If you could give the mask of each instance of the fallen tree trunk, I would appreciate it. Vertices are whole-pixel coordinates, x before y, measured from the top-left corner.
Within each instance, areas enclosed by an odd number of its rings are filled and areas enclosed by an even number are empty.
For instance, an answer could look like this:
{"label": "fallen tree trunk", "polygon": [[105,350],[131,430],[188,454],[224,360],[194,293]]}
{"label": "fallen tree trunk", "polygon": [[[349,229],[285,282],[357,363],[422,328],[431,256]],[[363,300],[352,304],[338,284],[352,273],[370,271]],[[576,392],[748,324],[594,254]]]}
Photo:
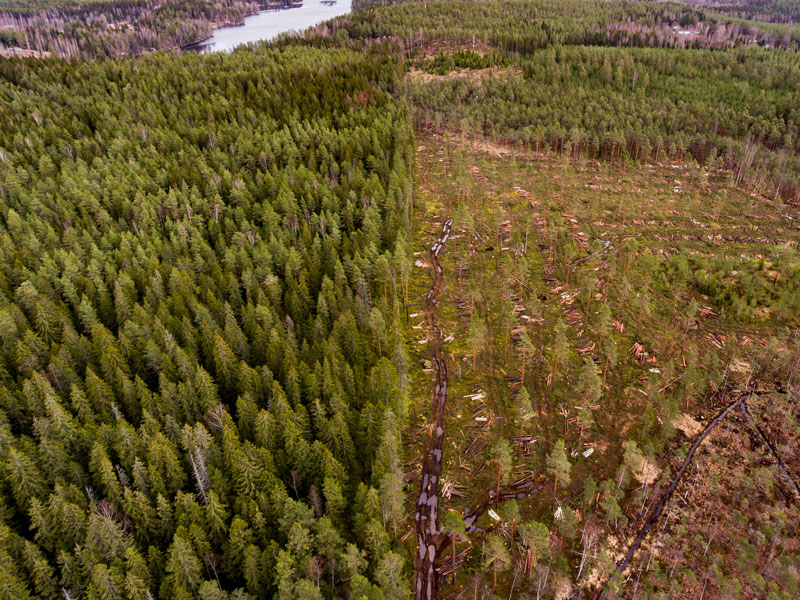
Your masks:
{"label": "fallen tree trunk", "polygon": [[[671,498],[678,484],[684,473],[693,460],[695,453],[703,441],[716,426],[733,410],[744,403],[748,393],[742,393],[730,404],[712,420],[695,441],[678,472],[650,515],[623,559],[617,563],[616,573],[622,574],[625,570],[643,541],[662,513],[664,508]],[[607,579],[596,596],[600,600],[604,600],[608,581]]]}
{"label": "fallen tree trunk", "polygon": [[741,403],[741,409],[752,424],[771,453],[785,476],[792,485],[799,498],[800,498],[800,488],[796,481],[788,471],[778,453],[754,418],[749,411],[745,400],[743,399]]}

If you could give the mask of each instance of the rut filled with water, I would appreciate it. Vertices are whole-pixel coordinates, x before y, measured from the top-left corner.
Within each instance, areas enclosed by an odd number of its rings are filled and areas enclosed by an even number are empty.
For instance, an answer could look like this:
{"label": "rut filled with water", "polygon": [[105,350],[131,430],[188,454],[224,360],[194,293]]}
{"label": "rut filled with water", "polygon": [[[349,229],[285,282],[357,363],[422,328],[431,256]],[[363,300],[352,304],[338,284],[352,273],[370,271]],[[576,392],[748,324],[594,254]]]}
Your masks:
{"label": "rut filled with water", "polygon": [[438,525],[440,475],[442,468],[444,433],[444,419],[448,382],[448,371],[443,346],[443,339],[439,324],[437,303],[445,282],[443,270],[438,259],[439,254],[450,235],[453,220],[448,218],[442,227],[439,235],[429,251],[431,286],[425,297],[424,314],[434,372],[434,377],[428,438],[422,464],[420,493],[416,504],[415,525],[417,537],[417,553],[415,559],[415,599],[420,600],[435,600],[438,596],[438,575],[436,565],[439,543],[442,538]]}

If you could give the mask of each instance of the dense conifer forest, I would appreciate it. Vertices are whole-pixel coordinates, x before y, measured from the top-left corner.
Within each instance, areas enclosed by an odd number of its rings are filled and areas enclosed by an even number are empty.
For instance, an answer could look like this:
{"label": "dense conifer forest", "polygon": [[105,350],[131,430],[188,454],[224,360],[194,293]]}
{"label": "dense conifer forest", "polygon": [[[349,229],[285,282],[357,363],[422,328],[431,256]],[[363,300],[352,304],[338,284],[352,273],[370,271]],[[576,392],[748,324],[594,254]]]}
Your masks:
{"label": "dense conifer forest", "polygon": [[391,98],[399,67],[391,55],[367,56],[349,51],[290,48],[205,58],[157,56],[139,61],[71,64],[56,60],[0,62],[2,206],[2,423],[2,569],[0,588],[14,597],[129,598],[221,598],[223,589],[239,589],[233,597],[313,598],[332,595],[346,581],[352,590],[395,587],[406,557],[393,552],[393,533],[403,513],[397,445],[405,413],[408,368],[403,339],[395,325],[399,298],[408,274],[406,233],[410,215],[411,132],[408,111]]}
{"label": "dense conifer forest", "polygon": [[800,351],[800,39],[796,0],[689,4],[580,0],[357,2],[357,11],[295,36],[212,55],[184,54],[175,49],[259,8],[253,3],[170,0],[164,3],[0,0],[0,43],[53,55],[0,60],[0,598],[163,600],[526,598],[796,598],[800,592],[800,421],[796,367]]}

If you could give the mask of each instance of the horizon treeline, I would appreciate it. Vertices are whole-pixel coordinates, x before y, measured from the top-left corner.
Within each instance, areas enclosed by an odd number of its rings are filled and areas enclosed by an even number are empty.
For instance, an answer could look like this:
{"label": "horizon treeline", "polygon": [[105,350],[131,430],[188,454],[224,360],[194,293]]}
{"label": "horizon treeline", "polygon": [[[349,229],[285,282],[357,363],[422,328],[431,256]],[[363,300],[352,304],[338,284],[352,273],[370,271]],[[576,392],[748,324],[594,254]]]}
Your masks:
{"label": "horizon treeline", "polygon": [[[791,15],[797,12],[797,2],[760,2],[758,12],[738,12],[738,5],[712,6],[704,2],[676,3],[568,0],[553,4],[541,0],[481,2],[439,1],[430,11],[426,2],[354,1],[352,14],[334,21],[334,29],[344,25],[353,38],[401,37],[409,48],[424,43],[426,34],[463,43],[478,37],[506,53],[524,53],[555,44],[647,47],[724,48],[754,45],[800,49],[800,29]],[[119,57],[144,54],[156,49],[181,49],[208,37],[216,26],[241,23],[245,17],[267,7],[289,4],[286,0],[169,0],[161,4],[146,0],[38,0],[33,3],[21,3],[17,0],[0,0],[0,48],[20,47],[35,52],[47,52],[71,58]]]}
{"label": "horizon treeline", "polygon": [[375,46],[369,56],[343,49],[319,50],[292,46],[205,57],[157,55],[133,61],[0,60],[0,367],[0,589],[16,598],[203,598],[329,598],[347,591],[355,597],[392,597],[406,586],[405,557],[393,534],[404,514],[399,445],[406,414],[408,365],[402,333],[395,324],[408,274],[412,131],[407,109],[391,97],[401,66],[395,55]]}
{"label": "horizon treeline", "polygon": [[156,2],[152,0],[42,1],[20,3],[16,0],[0,0],[0,48],[17,46],[37,52],[47,52],[69,58],[111,58],[146,53],[159,49],[179,49],[209,37],[216,26],[241,24],[245,17],[256,13],[264,7],[284,4],[283,0],[274,1],[232,0],[171,0]]}
{"label": "horizon treeline", "polygon": [[718,2],[714,0],[686,0],[687,4],[712,10],[716,12],[738,18],[744,19],[787,24],[795,24],[800,23],[800,0],[729,0],[725,2]]}
{"label": "horizon treeline", "polygon": [[468,43],[476,38],[505,52],[522,54],[553,45],[585,45],[678,48],[726,48],[755,45],[800,49],[800,27],[769,21],[744,20],[717,13],[709,8],[674,2],[633,2],[618,0],[565,0],[555,3],[538,0],[500,0],[489,2],[473,2],[462,0],[442,0],[429,3],[417,0],[392,2],[354,0],[354,8],[369,9],[356,14],[356,18],[340,17],[334,21],[336,27],[343,25],[354,38],[400,37],[408,49],[421,45],[434,38],[440,41]]}

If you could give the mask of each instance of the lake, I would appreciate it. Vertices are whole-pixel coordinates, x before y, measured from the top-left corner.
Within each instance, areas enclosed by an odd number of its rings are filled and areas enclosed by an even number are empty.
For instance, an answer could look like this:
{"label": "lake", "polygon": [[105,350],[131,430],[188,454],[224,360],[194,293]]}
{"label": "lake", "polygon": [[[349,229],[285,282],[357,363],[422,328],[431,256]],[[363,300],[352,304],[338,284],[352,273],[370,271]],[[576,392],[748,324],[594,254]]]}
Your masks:
{"label": "lake", "polygon": [[351,0],[304,0],[282,8],[265,10],[255,15],[245,18],[244,25],[224,27],[214,30],[212,37],[193,45],[190,49],[204,53],[224,51],[228,52],[237,46],[246,43],[273,39],[283,33],[303,30],[326,20],[349,13],[351,9]]}

